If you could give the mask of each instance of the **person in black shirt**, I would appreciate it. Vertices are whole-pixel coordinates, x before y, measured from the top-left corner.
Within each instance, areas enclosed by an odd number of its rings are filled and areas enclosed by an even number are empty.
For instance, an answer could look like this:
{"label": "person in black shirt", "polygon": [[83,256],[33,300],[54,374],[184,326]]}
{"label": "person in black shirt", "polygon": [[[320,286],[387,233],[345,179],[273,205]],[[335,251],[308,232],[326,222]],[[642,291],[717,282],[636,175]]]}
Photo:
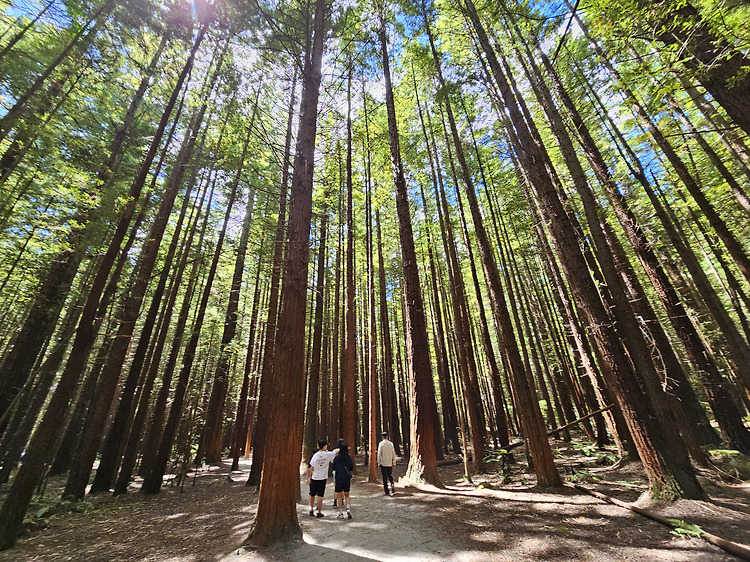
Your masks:
{"label": "person in black shirt", "polygon": [[351,474],[354,468],[353,461],[348,451],[348,447],[345,443],[340,445],[338,455],[335,456],[332,463],[335,474],[335,498],[340,509],[338,518],[344,519],[344,505],[346,508],[346,516],[350,519],[352,519],[350,494]]}

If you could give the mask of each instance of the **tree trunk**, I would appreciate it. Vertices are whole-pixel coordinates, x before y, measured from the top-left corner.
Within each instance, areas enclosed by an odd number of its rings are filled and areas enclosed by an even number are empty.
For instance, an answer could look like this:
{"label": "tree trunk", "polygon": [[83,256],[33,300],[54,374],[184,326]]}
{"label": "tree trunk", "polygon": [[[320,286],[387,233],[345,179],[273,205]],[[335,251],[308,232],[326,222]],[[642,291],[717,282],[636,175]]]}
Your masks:
{"label": "tree trunk", "polygon": [[377,333],[374,273],[372,218],[372,188],[370,180],[370,165],[369,152],[366,168],[366,245],[368,277],[367,282],[368,308],[369,355],[367,376],[368,382],[369,414],[369,436],[368,459],[369,463],[368,482],[378,483],[377,456],[377,451],[379,440],[379,422],[386,417],[384,412],[379,412],[380,396],[378,380],[378,364]]}
{"label": "tree trunk", "polygon": [[347,133],[346,162],[346,250],[344,324],[344,339],[340,379],[342,398],[341,425],[343,437],[349,446],[352,454],[356,453],[355,437],[356,433],[356,385],[355,381],[357,369],[356,360],[356,337],[355,330],[354,241],[355,235],[353,214],[352,145],[351,102],[351,87],[352,67],[350,63],[348,72],[347,91],[347,119],[346,123]]}
{"label": "tree trunk", "polygon": [[[626,199],[616,185],[610,171],[589,130],[546,56],[539,54],[578,134],[579,141],[592,166],[594,172],[607,193],[620,222],[624,229],[630,243],[644,268],[668,314],[669,319],[681,340],[693,364],[707,377],[720,377],[710,352],[705,346],[668,277],[658,260],[651,243],[647,238],[637,219],[629,207]],[[715,442],[715,434],[705,418],[705,413],[702,417],[695,417],[701,411],[694,411],[693,419],[697,421],[704,442]],[[692,389],[685,387],[686,380],[678,386],[678,392],[684,405],[690,404],[690,395],[684,396],[682,392],[692,393]]]}
{"label": "tree trunk", "polygon": [[[434,305],[432,309],[434,314],[436,359],[445,437],[445,449],[447,454],[449,441],[453,452],[461,451],[458,432],[458,415],[448,363],[448,353],[441,309],[442,305],[441,293],[438,288],[438,269],[435,265],[430,225],[428,220],[427,226],[430,273]],[[438,186],[442,186],[439,193],[443,193],[442,184],[442,175],[432,147],[435,143],[432,128],[429,137],[418,95],[416,77],[412,69],[414,80],[414,89],[420,121],[431,172],[433,189],[435,194],[438,223],[444,250],[445,256],[450,256],[448,231],[449,225],[442,209],[442,200],[438,193]],[[421,184],[423,205],[426,213],[427,206],[424,191]]]}
{"label": "tree trunk", "polygon": [[740,128],[750,135],[750,77],[746,70],[750,63],[746,54],[734,48],[723,39],[713,33],[693,5],[686,2],[676,4],[676,8],[660,13],[662,20],[654,23],[655,37],[666,44],[677,47],[689,55],[682,58],[683,64],[692,71],[706,89]]}
{"label": "tree trunk", "polygon": [[[720,334],[719,338],[714,338],[714,344],[717,349],[721,348],[731,365],[732,369],[747,386],[750,376],[747,366],[750,365],[750,349],[725,309],[693,251],[680,234],[678,225],[671,220],[667,209],[665,209],[655,196],[654,189],[647,179],[645,170],[630,146],[614,123],[609,118],[595,91],[591,90],[591,94],[596,101],[605,119],[610,121],[611,134],[615,136],[621,148],[629,155],[629,159],[622,156],[632,175],[643,187],[655,208],[657,216],[665,229],[667,236],[686,268],[699,293],[698,298],[709,316],[713,318],[719,328]],[[684,290],[681,294],[683,299],[691,299]],[[709,362],[711,360],[711,351],[707,346]],[[695,363],[699,365],[706,361],[705,358]]]}
{"label": "tree trunk", "polygon": [[[215,371],[211,396],[202,437],[203,452],[207,463],[217,465],[221,464],[222,444],[223,416],[229,381],[229,371],[233,358],[232,344],[237,332],[238,309],[250,228],[252,223],[255,200],[254,188],[250,187],[240,238],[238,243],[229,298],[227,304],[219,358]],[[254,130],[254,122],[257,114],[260,88],[258,89],[252,115],[231,190],[236,191],[239,185],[244,168],[250,140]]]}
{"label": "tree trunk", "polygon": [[609,376],[607,380],[612,386],[636,444],[651,484],[652,496],[666,498],[679,497],[700,498],[704,495],[684,451],[675,450],[662,436],[649,401],[642,393],[620,341],[620,335],[614,330],[607,312],[597,292],[578,244],[575,231],[564,208],[547,169],[548,162],[539,145],[530,132],[492,47],[474,6],[470,0],[465,0],[466,10],[475,30],[515,129],[512,140],[541,212],[546,221],[563,268],[568,278],[576,303],[586,318],[589,332],[599,349]]}
{"label": "tree trunk", "polygon": [[141,491],[147,494],[154,494],[160,491],[162,481],[174,442],[181,416],[187,387],[195,358],[199,339],[219,260],[238,186],[235,183],[226,204],[226,211],[209,271],[206,278],[202,296],[196,315],[191,336],[183,355],[181,368],[168,418],[159,445],[155,450],[155,454],[149,464],[149,471],[143,474],[144,478]]}
{"label": "tree trunk", "polygon": [[[578,20],[583,30],[593,47],[612,76],[619,82],[620,88],[632,105],[635,112],[662,151],[673,168],[734,260],[738,268],[749,283],[750,281],[750,259],[742,244],[717,212],[705,195],[685,164],[664,135],[649,116],[645,109],[619,73],[611,64],[603,51],[596,41],[589,35],[586,26]],[[737,103],[741,106],[743,102],[747,108],[738,111],[737,115],[744,115],[744,128],[746,132],[750,133],[750,86],[750,75],[746,75],[744,79],[745,86],[732,91],[738,98]],[[708,40],[704,37],[700,37],[698,42],[703,43]],[[743,126],[743,121],[737,121],[738,125]],[[746,98],[742,102],[738,101],[742,97]],[[695,11],[687,5],[686,9]],[[705,33],[706,29],[699,29]],[[702,48],[708,47],[703,44]]]}
{"label": "tree trunk", "polygon": [[[474,226],[482,262],[489,285],[494,315],[499,326],[502,345],[511,374],[518,413],[521,417],[529,451],[534,461],[534,468],[540,487],[554,487],[562,485],[546,435],[546,430],[535,393],[528,381],[526,371],[520,356],[514,332],[493,251],[483,224],[483,220],[477,199],[474,185],[450,104],[446,97],[446,111],[452,137],[461,169],[466,194]],[[439,57],[428,32],[441,84],[445,84],[439,65]]]}
{"label": "tree trunk", "polygon": [[745,143],[746,135],[732,127],[698,89],[696,85],[692,84],[682,72],[677,72],[677,78],[697,108],[712,128],[717,131],[717,135],[721,143],[731,155],[736,166],[750,180],[750,152]]}
{"label": "tree trunk", "polygon": [[68,404],[74,393],[95,336],[92,328],[100,297],[111,267],[135,208],[135,201],[140,193],[180,90],[194,59],[195,54],[207,31],[207,26],[202,26],[194,43],[186,64],[168,101],[150,147],[136,176],[130,192],[131,200],[124,209],[116,234],[104,258],[83,309],[70,357],[44,415],[26,451],[24,461],[0,510],[0,549],[6,549],[13,546],[20,531],[23,518],[36,485],[43,474],[49,454],[64,428],[63,424],[68,408]]}
{"label": "tree trunk", "polygon": [[[121,370],[126,358],[160,246],[176,197],[181,186],[187,164],[193,152],[193,148],[206,106],[206,102],[193,118],[186,141],[181,148],[151,229],[141,251],[133,288],[124,306],[117,335],[114,340],[100,378],[100,389],[97,395],[93,413],[87,419],[78,453],[68,478],[63,497],[83,498],[98,447],[99,439],[116,392]],[[154,306],[147,317],[130,372],[125,384],[121,405],[115,418],[115,425],[107,441],[105,468],[93,491],[109,490],[124,431],[130,417],[134,395],[159,306]],[[166,274],[157,290],[163,294],[166,278]],[[170,250],[173,255],[176,246],[176,238]],[[156,300],[160,299],[162,295],[157,293]]]}
{"label": "tree trunk", "polygon": [[415,482],[424,481],[442,488],[437,469],[437,461],[433,434],[435,425],[439,423],[433,383],[425,314],[417,266],[417,261],[405,178],[401,158],[387,46],[385,23],[381,18],[378,34],[380,42],[385,85],[392,172],[394,181],[404,281],[404,290],[406,314],[405,322],[406,344],[409,369],[411,412],[410,458],[407,476]]}
{"label": "tree trunk", "polygon": [[271,398],[275,384],[273,377],[273,360],[275,349],[276,328],[279,302],[279,290],[284,252],[284,241],[286,225],[287,199],[293,122],[297,76],[297,68],[295,64],[288,110],[284,153],[282,161],[282,173],[279,197],[279,211],[275,234],[269,299],[260,383],[260,391],[257,404],[256,421],[253,431],[252,441],[253,455],[251,468],[246,485],[259,485],[263,465],[265,446],[267,439],[269,420],[271,413]]}
{"label": "tree trunk", "polygon": [[265,247],[266,237],[262,238],[256,268],[256,277],[254,283],[254,291],[249,323],[249,334],[247,340],[247,347],[243,373],[243,381],[238,402],[230,454],[232,461],[231,471],[239,471],[239,456],[244,452],[247,458],[249,451],[247,444],[249,426],[252,422],[252,417],[247,415],[253,410],[248,400],[254,400],[257,376],[251,376],[255,354],[255,345],[256,331],[258,327],[258,312],[260,308],[261,290],[260,275],[263,268],[263,257],[265,253]]}
{"label": "tree trunk", "polygon": [[383,422],[391,438],[397,455],[401,456],[401,443],[399,425],[398,398],[397,397],[395,376],[393,368],[393,352],[389,321],[385,271],[381,233],[380,212],[376,209],[376,223],[378,254],[379,294],[380,323],[381,333],[384,388],[387,393],[389,408],[389,418]]}
{"label": "tree trunk", "polygon": [[[455,239],[451,222],[449,218],[443,223],[444,243],[448,259],[447,266],[450,288],[451,288],[454,336],[459,370],[461,374],[462,394],[464,403],[461,407],[466,413],[464,421],[468,418],[468,425],[473,452],[472,459],[474,472],[479,473],[484,471],[483,460],[486,437],[485,432],[485,420],[482,412],[475,357],[470,335],[470,327],[469,312],[461,266],[458,262]],[[441,175],[438,175],[438,183],[436,187],[440,190],[438,204],[442,206],[443,217],[453,216],[448,206]],[[451,152],[448,145],[448,158],[456,181]]]}
{"label": "tree trunk", "polygon": [[[18,33],[16,33],[0,51],[0,60],[2,60],[5,55],[14,47],[49,9],[55,4],[55,0],[50,0]],[[21,18],[18,18],[17,22],[21,23]],[[4,36],[7,31],[2,34]]]}
{"label": "tree trunk", "polygon": [[[582,203],[597,258],[614,304],[610,309],[616,319],[618,330],[639,376],[653,401],[654,408],[668,441],[679,446],[680,440],[676,420],[681,420],[679,427],[695,458],[705,462],[705,456],[698,445],[697,428],[685,415],[682,404],[690,404],[691,391],[685,392],[683,403],[673,399],[667,404],[671,396],[665,393],[642,330],[637,322],[634,308],[638,307],[637,316],[648,321],[657,319],[648,302],[617,239],[611,232],[605,220],[599,216],[599,207],[574,148],[573,143],[555,106],[547,86],[542,82],[539,70],[527,49],[528,65],[532,68],[525,67],[533,88],[547,116]],[[664,365],[666,378],[684,387],[689,384],[671,345],[661,330],[661,325],[657,321],[650,326],[651,336],[657,347],[657,352]],[[699,415],[702,410],[693,394],[692,402]],[[627,282],[638,294],[628,295]]]}
{"label": "tree trunk", "polygon": [[312,195],[317,112],[322,69],[325,27],[326,0],[316,0],[313,26],[312,50],[307,56],[303,74],[303,84],[289,214],[288,242],[278,321],[278,333],[285,336],[277,340],[274,357],[273,380],[285,382],[272,388],[271,410],[274,415],[268,429],[267,442],[274,444],[274,454],[265,455],[255,521],[246,541],[259,546],[266,546],[284,540],[301,538],[301,530],[297,519],[296,502],[299,490],[300,454],[303,436],[305,379],[304,350],[304,337]]}
{"label": "tree trunk", "polygon": [[[150,429],[144,441],[143,454],[139,473],[144,476],[149,475],[157,459],[171,383],[181,349],[192,301],[198,282],[198,275],[201,269],[202,259],[195,259],[193,263],[184,292],[183,300],[175,323],[175,327],[169,354],[166,362],[161,371],[161,387],[153,406]],[[133,456],[126,457],[115,487],[115,493],[125,493],[130,477],[124,469],[126,465],[135,466],[135,452],[132,448],[137,446],[131,441],[128,448]],[[211,208],[215,191],[216,178],[211,181],[210,176],[203,197],[209,192],[206,208],[207,216]],[[196,246],[198,248],[203,248],[206,232],[209,224],[209,220],[204,220]],[[195,229],[199,221],[203,200],[195,219],[195,226],[191,230],[191,234]],[[152,364],[151,370],[158,369],[159,364]],[[188,258],[187,249],[182,261]],[[188,244],[192,247],[192,239]]]}
{"label": "tree trunk", "polygon": [[316,441],[321,437],[316,437],[319,404],[321,365],[321,352],[323,325],[324,299],[324,285],[326,266],[326,248],[327,238],[328,208],[324,201],[320,214],[320,235],[318,252],[317,275],[315,295],[314,319],[312,323],[313,333],[309,374],[305,424],[304,455],[310,455],[317,450]]}
{"label": "tree trunk", "polygon": [[[15,337],[10,353],[5,356],[0,367],[0,415],[5,410],[5,406],[14,394],[14,389],[22,385],[29,374],[45,342],[51,336],[80,264],[91,245],[95,242],[93,232],[100,221],[94,220],[89,224],[89,212],[84,208],[74,216],[70,223],[84,225],[73,229],[67,236],[66,245],[69,249],[52,258],[50,269],[45,273],[33,305],[21,329]],[[111,185],[113,173],[124,151],[125,142],[132,129],[136,115],[167,41],[162,41],[149,66],[109,147],[109,156],[97,172],[96,184],[98,193],[105,193]]]}
{"label": "tree trunk", "polygon": [[[178,290],[186,268],[202,207],[209,189],[206,185],[200,202],[196,208],[195,216],[182,250],[182,255],[173,278],[168,300],[163,309],[160,332],[146,374],[140,398],[127,441],[124,448],[122,461],[115,485],[114,494],[126,493],[135,465],[142,432],[147,420],[153,387],[160,370],[162,353],[169,331],[172,315],[178,294]],[[162,373],[162,383],[168,391],[174,366],[170,366],[174,348]],[[173,344],[177,343],[178,348],[182,340],[184,323],[178,320],[173,337]],[[159,435],[163,418],[155,415],[152,433]],[[194,280],[191,276],[184,296],[189,301],[193,291]],[[167,399],[160,393],[153,408],[163,412],[164,406],[160,401]]]}
{"label": "tree trunk", "polygon": [[[18,98],[14,104],[0,120],[0,140],[5,139],[9,132],[19,121],[25,117],[29,110],[29,100],[39,92],[47,80],[59,65],[68,58],[74,48],[82,55],[93,39],[97,30],[96,25],[107,17],[118,4],[112,0],[104,0],[88,20],[78,31],[68,43],[61,53],[53,60],[23,95]],[[42,111],[52,105],[53,97],[46,101],[47,107],[41,106]],[[87,41],[81,41],[83,35],[87,33]]]}

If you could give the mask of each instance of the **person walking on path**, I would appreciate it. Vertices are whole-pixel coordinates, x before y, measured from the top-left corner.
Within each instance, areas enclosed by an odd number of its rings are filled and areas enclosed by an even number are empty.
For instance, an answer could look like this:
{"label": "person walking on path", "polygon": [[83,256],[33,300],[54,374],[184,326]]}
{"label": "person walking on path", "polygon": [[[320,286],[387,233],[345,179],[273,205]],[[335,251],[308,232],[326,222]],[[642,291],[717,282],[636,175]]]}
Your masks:
{"label": "person walking on path", "polygon": [[[392,471],[396,464],[396,456],[394,447],[392,443],[388,438],[388,432],[384,430],[381,434],[382,439],[378,446],[377,455],[377,462],[381,469],[383,484],[386,497],[392,493],[395,494],[395,488]],[[391,487],[390,493],[388,486],[388,481],[390,481]]]}
{"label": "person walking on path", "polygon": [[338,518],[344,519],[344,505],[346,508],[346,516],[350,519],[352,519],[350,494],[351,474],[354,468],[353,460],[349,454],[347,443],[339,443],[339,453],[335,457],[333,461],[333,467],[335,474],[335,500],[338,502],[339,510]]}
{"label": "person walking on path", "polygon": [[[307,482],[309,485],[309,495],[310,509],[309,513],[311,516],[324,517],[322,510],[322,502],[328,475],[328,466],[338,453],[339,449],[332,451],[327,451],[327,441],[323,439],[318,441],[318,450],[312,457],[308,465],[307,472]],[[315,513],[315,503],[317,497],[317,513]]]}
{"label": "person walking on path", "polygon": [[[343,438],[339,438],[337,442],[337,447],[340,449],[342,446],[347,444]],[[334,494],[334,499],[332,504],[334,508],[338,507],[336,494],[335,496]],[[333,465],[331,465],[329,473],[329,477],[333,471]]]}

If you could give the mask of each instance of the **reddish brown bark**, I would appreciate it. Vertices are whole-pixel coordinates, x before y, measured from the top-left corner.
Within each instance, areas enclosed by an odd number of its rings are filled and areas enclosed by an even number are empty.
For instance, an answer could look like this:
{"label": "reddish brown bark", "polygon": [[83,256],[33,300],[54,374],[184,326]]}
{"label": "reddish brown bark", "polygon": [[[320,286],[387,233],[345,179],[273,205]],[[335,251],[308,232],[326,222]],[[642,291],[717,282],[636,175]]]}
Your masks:
{"label": "reddish brown bark", "polygon": [[263,547],[285,539],[301,538],[301,530],[297,519],[296,504],[299,489],[300,457],[303,436],[305,379],[305,327],[307,284],[316,126],[325,28],[326,0],[317,0],[315,4],[312,49],[303,71],[303,85],[294,169],[292,178],[287,251],[285,259],[277,333],[284,336],[277,339],[274,357],[273,380],[281,383],[274,386],[271,403],[272,421],[269,425],[267,441],[274,444],[273,451],[269,449],[265,453],[256,517],[247,542]]}
{"label": "reddish brown bark", "polygon": [[439,423],[433,382],[425,313],[418,272],[418,268],[405,178],[401,158],[387,45],[385,24],[382,20],[378,31],[385,82],[391,161],[394,182],[404,278],[404,289],[406,316],[405,321],[406,346],[408,362],[412,419],[410,441],[410,459],[407,474],[409,478],[418,481],[424,480],[436,486],[442,486],[438,475],[434,436],[435,425]]}

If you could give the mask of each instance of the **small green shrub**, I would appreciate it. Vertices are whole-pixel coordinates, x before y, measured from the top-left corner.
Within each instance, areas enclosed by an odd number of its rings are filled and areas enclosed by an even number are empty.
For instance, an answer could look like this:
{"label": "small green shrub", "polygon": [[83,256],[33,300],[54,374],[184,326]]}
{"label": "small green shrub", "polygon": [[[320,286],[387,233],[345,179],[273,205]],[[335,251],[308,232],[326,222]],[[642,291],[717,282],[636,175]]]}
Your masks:
{"label": "small green shrub", "polygon": [[684,521],[677,519],[670,519],[668,520],[674,527],[671,531],[672,534],[681,537],[694,537],[701,538],[704,532],[699,526],[687,523]]}

